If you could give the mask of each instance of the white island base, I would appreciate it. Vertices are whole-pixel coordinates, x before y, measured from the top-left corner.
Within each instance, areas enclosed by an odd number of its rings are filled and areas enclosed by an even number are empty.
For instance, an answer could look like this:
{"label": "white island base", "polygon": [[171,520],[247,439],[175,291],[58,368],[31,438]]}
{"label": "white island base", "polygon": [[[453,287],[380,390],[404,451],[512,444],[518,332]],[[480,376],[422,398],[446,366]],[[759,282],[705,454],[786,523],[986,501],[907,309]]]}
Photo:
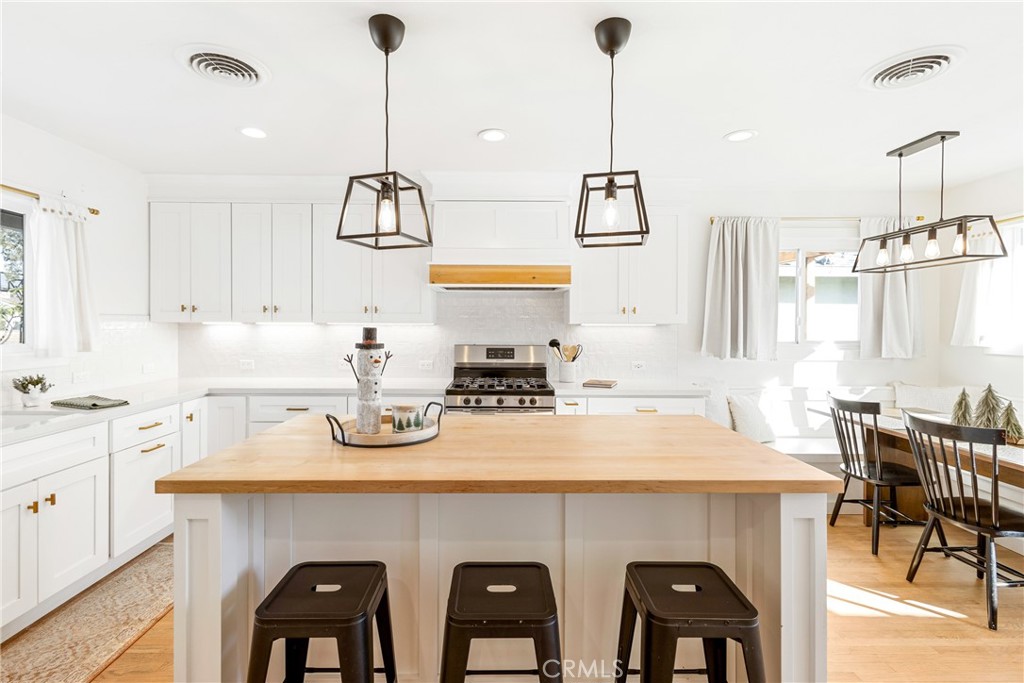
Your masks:
{"label": "white island base", "polygon": [[[826,546],[824,493],[478,494],[201,494],[179,493],[175,495],[175,550],[174,679],[181,682],[244,681],[254,608],[294,563],[317,560],[380,560],[387,564],[399,679],[403,683],[436,683],[438,677],[442,630],[452,568],[462,561],[541,561],[550,568],[559,610],[566,679],[608,680],[613,673],[626,563],[639,560],[711,561],[724,569],[759,610],[768,681],[824,681],[826,677]],[[474,641],[470,668],[530,668],[535,665],[530,641]],[[338,666],[334,642],[312,640],[308,666]],[[700,640],[680,640],[678,669],[704,666]],[[730,644],[729,680],[746,680],[737,647]],[[283,643],[277,643],[268,680],[283,679]],[[338,674],[309,674],[306,680],[338,680]]]}

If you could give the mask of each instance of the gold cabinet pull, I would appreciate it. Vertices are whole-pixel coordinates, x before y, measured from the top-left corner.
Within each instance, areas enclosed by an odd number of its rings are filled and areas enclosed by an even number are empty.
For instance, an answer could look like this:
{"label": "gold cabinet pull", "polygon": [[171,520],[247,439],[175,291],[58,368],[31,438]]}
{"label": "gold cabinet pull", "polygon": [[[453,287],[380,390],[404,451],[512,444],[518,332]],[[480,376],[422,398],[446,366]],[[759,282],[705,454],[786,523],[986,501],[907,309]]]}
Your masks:
{"label": "gold cabinet pull", "polygon": [[148,430],[163,425],[163,422],[157,421],[152,424],[138,427],[138,430],[141,431]]}
{"label": "gold cabinet pull", "polygon": [[186,417],[186,420],[193,423],[194,417],[193,413],[189,413]]}
{"label": "gold cabinet pull", "polygon": [[364,305],[364,314],[367,314],[369,311],[369,307]]}
{"label": "gold cabinet pull", "polygon": [[267,305],[263,305],[262,307],[262,311],[263,313],[267,313],[269,310],[269,309]]}
{"label": "gold cabinet pull", "polygon": [[634,306],[632,308],[632,312],[635,316],[637,313],[637,308],[638,307]]}
{"label": "gold cabinet pull", "polygon": [[149,453],[165,447],[166,444],[162,443],[160,443],[153,447],[148,449],[143,449],[139,452],[143,453]]}
{"label": "gold cabinet pull", "polygon": [[279,311],[280,310],[278,305],[274,305],[273,307],[273,311],[274,313],[278,313]]}
{"label": "gold cabinet pull", "polygon": [[379,308],[376,304],[374,307],[374,313],[376,314],[380,312]]}
{"label": "gold cabinet pull", "polygon": [[286,411],[295,412],[302,412],[309,411],[309,407],[288,407],[287,406]]}
{"label": "gold cabinet pull", "polygon": [[657,413],[659,409],[651,407],[635,407],[635,411],[639,413]]}
{"label": "gold cabinet pull", "polygon": [[28,510],[32,511],[33,514],[38,514],[38,501],[32,501],[34,502],[26,506]]}
{"label": "gold cabinet pull", "polygon": [[571,407],[576,407],[580,404],[579,403],[575,401],[564,400],[564,405]]}
{"label": "gold cabinet pull", "polygon": [[43,499],[47,502],[52,506],[56,506],[56,495],[55,493],[51,493],[50,495]]}
{"label": "gold cabinet pull", "polygon": [[196,305],[192,305],[191,308],[191,312],[195,313],[196,312],[198,311],[198,307]]}
{"label": "gold cabinet pull", "polygon": [[623,306],[621,310],[621,314],[625,315],[627,312],[627,310],[625,306]]}
{"label": "gold cabinet pull", "polygon": [[181,304],[180,306],[180,310],[181,312],[185,312],[187,311],[187,307],[185,304]]}

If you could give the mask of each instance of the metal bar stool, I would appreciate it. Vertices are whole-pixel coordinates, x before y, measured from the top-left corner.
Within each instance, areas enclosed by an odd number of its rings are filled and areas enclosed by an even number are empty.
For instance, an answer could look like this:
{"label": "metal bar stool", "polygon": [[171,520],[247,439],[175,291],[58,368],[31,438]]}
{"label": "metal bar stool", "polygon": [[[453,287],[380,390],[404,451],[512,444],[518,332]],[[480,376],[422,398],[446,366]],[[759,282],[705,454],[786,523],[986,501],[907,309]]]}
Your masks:
{"label": "metal bar stool", "polygon": [[[300,683],[306,672],[338,671],[344,683],[372,683],[374,671],[371,618],[376,622],[387,683],[395,683],[397,679],[385,564],[374,561],[357,562],[306,562],[292,567],[256,610],[247,678],[247,683],[264,683],[267,676],[273,641],[280,638],[286,638],[285,657],[286,683]],[[340,664],[338,669],[306,667],[309,638],[336,638]]]}
{"label": "metal bar stool", "polygon": [[[726,639],[733,639],[741,643],[748,680],[752,683],[764,683],[765,676],[757,610],[718,566],[708,563],[658,562],[631,562],[626,569],[624,599],[619,634],[615,683],[625,683],[627,674],[640,673],[642,683],[671,683],[674,673],[706,673],[709,682],[726,682]],[[702,638],[707,669],[673,669],[678,638]],[[637,616],[641,619],[641,666],[639,671],[628,668]]]}
{"label": "metal bar stool", "polygon": [[[563,680],[556,604],[548,568],[542,563],[503,563],[467,562],[455,567],[449,596],[441,660],[440,683],[464,683],[466,675],[536,675],[545,683],[559,683]],[[534,641],[537,668],[524,670],[467,670],[470,645],[473,638],[528,638]]]}

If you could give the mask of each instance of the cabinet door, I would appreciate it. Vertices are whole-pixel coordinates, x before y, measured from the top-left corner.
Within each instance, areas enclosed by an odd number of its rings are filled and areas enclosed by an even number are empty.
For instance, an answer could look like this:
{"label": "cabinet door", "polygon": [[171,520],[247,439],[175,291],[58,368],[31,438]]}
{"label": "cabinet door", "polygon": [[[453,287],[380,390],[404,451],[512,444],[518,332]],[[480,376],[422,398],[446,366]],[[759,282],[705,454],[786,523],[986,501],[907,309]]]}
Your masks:
{"label": "cabinet door", "polygon": [[38,529],[38,591],[41,602],[106,563],[109,556],[110,479],[108,469],[108,457],[105,456],[38,479],[39,510]]}
{"label": "cabinet door", "polygon": [[430,248],[416,248],[373,252],[373,321],[378,322],[407,323],[429,323],[434,321],[434,306],[433,293],[428,284],[428,268],[431,252]]}
{"label": "cabinet door", "polygon": [[181,454],[181,466],[185,467],[197,461],[206,456],[208,435],[205,417],[206,407],[206,399],[195,399],[181,404],[181,439],[182,443]]}
{"label": "cabinet door", "polygon": [[[313,206],[313,235],[314,246],[312,251],[313,281],[312,303],[313,309],[313,321],[319,323],[363,323],[371,321],[372,289],[372,253],[369,249],[336,239],[342,204],[322,204]],[[351,206],[346,221],[353,221],[352,230],[369,231],[372,218],[372,207],[365,205]]]}
{"label": "cabinet door", "polygon": [[569,322],[574,324],[583,323],[627,323],[629,318],[627,306],[628,294],[628,248],[589,248],[574,250],[573,255],[572,283],[570,293]]}
{"label": "cabinet door", "polygon": [[210,396],[206,398],[207,452],[213,454],[245,440],[246,436],[246,398],[242,396]]}
{"label": "cabinet door", "polygon": [[222,322],[231,320],[231,205],[224,203],[191,204],[190,238],[191,322]]}
{"label": "cabinet door", "polygon": [[231,209],[231,304],[232,320],[239,322],[258,322],[271,320],[273,235],[272,230],[272,208],[270,204],[232,204]]}
{"label": "cabinet door", "polygon": [[0,495],[0,554],[2,590],[0,594],[0,623],[5,625],[37,604],[37,538],[38,516],[30,507],[38,502],[36,480],[4,491]]}
{"label": "cabinet door", "polygon": [[435,246],[441,249],[501,249],[530,250],[561,250],[566,247],[568,235],[568,206],[563,202],[525,201],[521,202],[454,201],[436,202]]}
{"label": "cabinet door", "polygon": [[155,481],[177,469],[181,463],[180,434],[175,434],[111,454],[111,510],[112,556],[116,557],[157,532],[173,523],[173,501],[172,496],[155,493]]}
{"label": "cabinet door", "polygon": [[682,324],[686,322],[686,255],[684,239],[680,225],[681,217],[677,212],[656,209],[649,211],[651,230],[646,246],[621,249],[629,254],[629,288],[628,307],[630,323]]}
{"label": "cabinet door", "polygon": [[155,322],[186,322],[190,320],[191,297],[190,292],[190,205],[186,203],[152,203],[150,209],[150,319]]}
{"label": "cabinet door", "polygon": [[312,229],[311,206],[303,204],[274,204],[273,208],[272,309],[274,321],[289,322],[309,322],[312,318],[311,300],[312,292]]}

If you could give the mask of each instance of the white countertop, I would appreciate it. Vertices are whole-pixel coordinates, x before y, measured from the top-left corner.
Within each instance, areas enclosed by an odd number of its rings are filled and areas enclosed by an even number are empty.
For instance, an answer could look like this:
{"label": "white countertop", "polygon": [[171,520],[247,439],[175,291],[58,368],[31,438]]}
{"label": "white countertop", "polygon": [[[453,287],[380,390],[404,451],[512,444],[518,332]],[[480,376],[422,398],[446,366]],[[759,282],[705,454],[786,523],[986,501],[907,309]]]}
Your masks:
{"label": "white countertop", "polygon": [[[280,378],[252,377],[248,378],[183,378],[105,389],[95,392],[106,397],[127,400],[130,405],[114,408],[90,411],[52,408],[46,399],[36,408],[13,407],[2,410],[0,438],[4,444],[12,444],[80,427],[99,423],[148,410],[209,395],[314,395],[355,394],[355,381],[350,378]],[[622,382],[613,389],[599,389],[583,388],[580,383],[571,384],[552,382],[557,396],[586,397],[689,397],[708,396],[709,390],[698,386],[662,383]],[[450,380],[446,378],[386,378],[386,394],[420,396],[441,396]],[[65,398],[66,392],[52,397]]]}

